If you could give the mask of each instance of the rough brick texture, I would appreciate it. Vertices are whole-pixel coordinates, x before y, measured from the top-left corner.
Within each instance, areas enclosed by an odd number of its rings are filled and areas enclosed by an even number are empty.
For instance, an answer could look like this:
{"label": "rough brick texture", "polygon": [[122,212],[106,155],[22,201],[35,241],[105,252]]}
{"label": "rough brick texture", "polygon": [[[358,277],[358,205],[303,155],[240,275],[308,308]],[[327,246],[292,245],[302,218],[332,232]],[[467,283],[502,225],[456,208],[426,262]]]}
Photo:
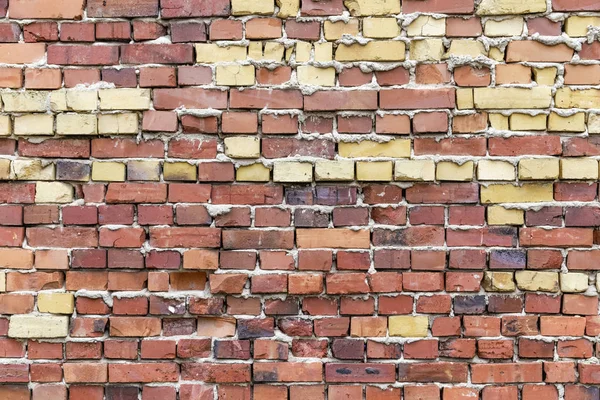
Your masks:
{"label": "rough brick texture", "polygon": [[600,144],[600,0],[0,0],[0,241],[0,400],[541,400],[600,400],[600,355],[600,207],[598,203]]}

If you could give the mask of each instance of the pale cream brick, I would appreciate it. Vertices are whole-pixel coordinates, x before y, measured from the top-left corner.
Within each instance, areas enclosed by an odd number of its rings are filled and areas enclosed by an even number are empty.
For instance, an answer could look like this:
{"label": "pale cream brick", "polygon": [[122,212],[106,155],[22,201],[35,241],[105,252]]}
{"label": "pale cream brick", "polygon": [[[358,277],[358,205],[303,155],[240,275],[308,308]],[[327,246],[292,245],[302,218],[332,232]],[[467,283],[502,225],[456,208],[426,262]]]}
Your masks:
{"label": "pale cream brick", "polygon": [[503,114],[490,113],[488,116],[491,127],[496,130],[509,130],[509,117],[507,116],[501,115]]}
{"label": "pale cream brick", "polygon": [[405,57],[405,46],[404,42],[398,41],[371,41],[364,45],[356,43],[352,44],[340,44],[337,49],[335,56],[335,60],[348,62],[357,61],[404,61]]}
{"label": "pale cream brick", "polygon": [[73,294],[69,293],[39,293],[37,297],[38,310],[43,313],[60,314],[72,314],[74,310],[74,298]]}
{"label": "pale cream brick", "polygon": [[484,160],[478,161],[477,170],[477,176],[479,180],[504,181],[511,181],[516,179],[515,167],[512,163],[504,161]]}
{"label": "pale cream brick", "polygon": [[587,125],[588,129],[588,133],[593,134],[600,134],[600,114],[589,114],[588,117],[588,121]]}
{"label": "pale cream brick", "polygon": [[14,135],[54,135],[54,118],[52,115],[44,114],[25,114],[27,115],[15,116],[14,122]]}
{"label": "pale cream brick", "polygon": [[412,337],[424,337],[428,336],[429,320],[428,316],[392,316],[388,318],[389,330],[389,336]]}
{"label": "pale cream brick", "polygon": [[561,291],[567,293],[580,293],[585,292],[588,288],[588,275],[583,273],[560,273],[560,279]]}
{"label": "pale cream brick", "polygon": [[581,180],[594,180],[598,179],[599,171],[597,160],[590,158],[564,158],[560,160],[560,179]]}
{"label": "pale cream brick", "polygon": [[197,166],[186,162],[166,162],[163,166],[163,176],[164,180],[169,181],[197,181]]}
{"label": "pale cream brick", "polygon": [[359,32],[359,23],[358,19],[350,19],[347,21],[332,21],[326,20],[324,23],[324,33],[325,39],[329,41],[333,41],[341,39],[345,35],[358,36]]}
{"label": "pale cream brick", "polygon": [[353,16],[366,16],[379,15],[400,14],[400,2],[396,0],[344,0],[345,5]]}
{"label": "pale cream brick", "polygon": [[258,137],[246,136],[235,136],[233,137],[228,137],[224,139],[225,150],[225,154],[230,157],[235,158],[260,158],[260,140]]}
{"label": "pale cream brick", "polygon": [[458,109],[470,109],[474,108],[474,102],[473,89],[469,88],[457,88],[456,91],[456,103]]}
{"label": "pale cream brick", "polygon": [[69,316],[53,316],[31,315],[14,315],[10,317],[8,336],[14,338],[29,338],[33,339],[40,338],[59,338],[68,336],[69,326]]}
{"label": "pale cream brick", "polygon": [[326,63],[324,62],[329,62],[333,61],[333,43],[326,42],[324,43],[314,43],[314,58],[315,62]]}
{"label": "pale cream brick", "polygon": [[196,63],[208,63],[231,62],[242,61],[247,59],[247,47],[237,45],[233,45],[221,47],[216,44],[201,43],[195,45],[196,49]]}
{"label": "pale cream brick", "polygon": [[73,201],[73,187],[67,183],[57,182],[36,182],[36,188],[35,203],[69,203]]}
{"label": "pale cream brick", "polygon": [[588,27],[596,28],[600,27],[600,17],[596,16],[569,16],[565,22],[565,32],[568,36],[575,37],[587,37],[588,33]]}
{"label": "pale cream brick", "polygon": [[548,130],[555,132],[583,132],[586,130],[585,113],[582,112],[573,114],[569,116],[562,116],[554,112],[551,112],[548,119]]}
{"label": "pale cream brick", "polygon": [[59,114],[56,118],[56,133],[62,135],[93,135],[97,134],[97,119],[96,115],[90,114]]}
{"label": "pale cream brick", "polygon": [[512,292],[516,290],[516,286],[514,281],[514,277],[512,272],[498,272],[486,271],[483,278],[482,286],[486,292]]}
{"label": "pale cream brick", "polygon": [[435,162],[432,160],[400,160],[395,162],[395,172],[394,179],[397,181],[435,181]]}
{"label": "pale cream brick", "polygon": [[216,82],[218,85],[231,86],[252,86],[255,82],[255,67],[252,65],[220,65],[216,67]]}
{"label": "pale cream brick", "polygon": [[66,97],[67,109],[75,111],[93,111],[97,110],[98,106],[98,90],[66,90]]}
{"label": "pale cream brick", "polygon": [[119,182],[125,181],[126,173],[126,168],[124,163],[116,162],[93,162],[92,167],[92,180],[96,181]]}
{"label": "pale cream brick", "polygon": [[255,14],[266,15],[272,15],[275,11],[275,0],[231,0],[231,8],[232,14],[236,16],[243,15],[251,15]]}
{"label": "pale cream brick", "polygon": [[533,68],[534,78],[538,85],[547,85],[552,86],[555,82],[557,74],[557,67],[547,67],[545,68]]}
{"label": "pale cream brick", "polygon": [[500,203],[523,203],[540,202],[553,201],[554,194],[552,182],[547,184],[524,184],[520,186],[515,186],[511,184],[497,184],[481,187],[481,202],[485,204]]}
{"label": "pale cream brick", "polygon": [[299,11],[300,4],[300,0],[276,0],[277,6],[279,7],[278,18],[284,19],[292,17],[296,17]]}
{"label": "pale cream brick", "polygon": [[519,0],[482,0],[475,12],[480,15],[503,15],[524,14],[545,12],[547,8],[546,4],[546,0],[529,0],[525,1]]}
{"label": "pale cream brick", "polygon": [[462,164],[447,161],[438,162],[436,169],[436,179],[442,181],[470,181],[473,179],[474,165],[474,161],[469,161]]}
{"label": "pale cream brick", "polygon": [[100,103],[100,109],[105,110],[146,110],[150,108],[150,89],[119,88],[120,89],[104,89],[99,91]]}
{"label": "pale cream brick", "polygon": [[390,38],[394,38],[400,35],[400,27],[396,18],[368,18],[363,20],[363,36],[371,38],[381,39]]}
{"label": "pale cream brick", "polygon": [[318,181],[350,181],[354,180],[355,170],[353,161],[339,160],[340,161],[328,160],[321,160],[316,162],[315,167],[315,179]]}
{"label": "pale cream brick", "polygon": [[362,181],[392,181],[392,173],[393,165],[391,161],[382,161],[378,162],[372,161],[370,162],[357,162],[357,180]]}
{"label": "pale cream brick", "polygon": [[251,59],[261,61],[270,61],[281,62],[284,56],[285,48],[283,44],[269,41],[265,43],[263,48],[263,42],[250,42],[248,49],[248,58]]}
{"label": "pale cream brick", "polygon": [[395,139],[388,142],[381,143],[367,140],[356,143],[354,142],[340,142],[338,145],[338,152],[341,157],[355,158],[362,157],[395,157],[406,158],[411,156],[411,141],[408,139]]}
{"label": "pale cream brick", "polygon": [[39,91],[26,91],[24,92],[3,92],[1,96],[5,112],[46,112],[49,105],[49,92]]}
{"label": "pale cream brick", "polygon": [[297,40],[295,47],[295,58],[296,62],[306,62],[310,61],[312,49],[312,44],[308,42],[298,41]]}
{"label": "pale cream brick", "polygon": [[518,165],[519,177],[520,180],[553,180],[558,179],[560,170],[559,165],[559,160],[554,158],[542,158],[538,159],[524,159],[520,160]]}
{"label": "pale cream brick", "polygon": [[507,209],[503,207],[499,206],[491,206],[487,208],[487,219],[488,225],[515,225],[519,226],[524,224],[524,211],[519,209]]}
{"label": "pale cream brick", "polygon": [[522,17],[514,17],[498,21],[492,20],[488,20],[485,24],[485,28],[484,32],[486,36],[492,37],[511,36],[519,36],[523,34],[524,21]]}
{"label": "pale cream brick", "polygon": [[505,53],[504,49],[501,49],[497,47],[491,47],[488,56],[489,58],[498,62],[504,62],[505,54]]}
{"label": "pale cream brick", "polygon": [[546,272],[524,271],[517,271],[515,275],[517,286],[520,290],[530,291],[553,292],[559,292],[559,274],[556,272]]}
{"label": "pale cream brick", "polygon": [[0,115],[0,136],[8,136],[12,134],[12,125],[10,116],[6,115]]}
{"label": "pale cream brick", "polygon": [[543,114],[531,115],[527,114],[515,113],[510,115],[509,119],[510,123],[510,129],[516,131],[542,131],[546,130],[547,122],[547,115]]}
{"label": "pale cream brick", "polygon": [[18,180],[27,180],[50,181],[55,179],[55,165],[51,162],[43,160],[30,160],[18,159],[12,161],[12,178]]}
{"label": "pale cream brick", "polygon": [[298,66],[297,71],[298,83],[305,85],[328,86],[335,86],[336,72],[335,68],[331,67],[326,68],[322,68],[311,66],[306,65],[304,66]]}
{"label": "pale cream brick", "polygon": [[278,161],[274,163],[273,174],[273,180],[276,182],[312,182],[313,173],[312,164],[305,162]]}
{"label": "pale cream brick", "polygon": [[408,36],[444,36],[446,32],[446,18],[435,18],[432,16],[425,15],[421,15],[414,19],[406,29]]}
{"label": "pale cream brick", "polygon": [[470,57],[475,58],[481,56],[487,56],[487,52],[482,42],[470,39],[455,39],[451,41],[450,48],[443,58],[450,58],[451,56],[466,57]]}
{"label": "pale cream brick", "polygon": [[138,133],[139,129],[138,115],[134,113],[120,113],[118,114],[110,114],[98,115],[98,132],[101,134],[125,134],[129,135]]}
{"label": "pale cream brick", "polygon": [[11,179],[11,160],[7,159],[0,159],[0,180],[6,180]]}
{"label": "pale cream brick", "polygon": [[481,109],[507,109],[522,108],[541,109],[550,107],[552,98],[551,87],[518,88],[496,87],[494,88],[474,88],[474,99],[475,107]]}
{"label": "pale cream brick", "polygon": [[556,108],[572,108],[593,109],[600,108],[600,89],[588,89],[576,90],[567,87],[563,88],[556,89],[555,100]]}
{"label": "pale cream brick", "polygon": [[445,49],[443,43],[442,39],[425,39],[421,40],[415,40],[411,41],[410,46],[410,59],[417,61],[437,61],[441,60],[444,54]]}
{"label": "pale cream brick", "polygon": [[239,181],[262,182],[268,182],[270,179],[270,169],[262,164],[260,163],[250,165],[246,166],[241,166],[237,169],[236,174],[236,180]]}

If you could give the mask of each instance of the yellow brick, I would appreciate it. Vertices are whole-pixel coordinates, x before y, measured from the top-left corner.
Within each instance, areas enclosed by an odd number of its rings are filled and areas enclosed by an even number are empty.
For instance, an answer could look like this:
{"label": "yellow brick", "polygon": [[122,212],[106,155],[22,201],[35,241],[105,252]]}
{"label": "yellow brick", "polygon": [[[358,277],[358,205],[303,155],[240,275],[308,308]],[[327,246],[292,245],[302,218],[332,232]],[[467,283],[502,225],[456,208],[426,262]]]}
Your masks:
{"label": "yellow brick", "polygon": [[556,90],[555,100],[556,108],[580,108],[584,109],[595,108],[600,108],[600,89],[595,89],[573,90],[569,88],[560,88]]}
{"label": "yellow brick", "polygon": [[164,180],[171,181],[197,181],[197,166],[191,164],[187,162],[166,162],[163,166],[163,174]]}
{"label": "yellow brick", "polygon": [[272,15],[275,10],[275,0],[231,0],[231,10],[233,15],[250,15],[255,14],[268,15]]}
{"label": "yellow brick", "polygon": [[357,162],[357,180],[362,181],[392,181],[392,168],[393,166],[391,161],[385,161],[377,162],[371,161],[373,162]]}
{"label": "yellow brick", "polygon": [[120,182],[125,181],[126,173],[126,167],[124,163],[116,162],[93,162],[92,167],[92,180],[97,181],[111,181]]}
{"label": "yellow brick", "polygon": [[90,114],[59,114],[56,118],[56,133],[60,135],[93,135],[97,134],[97,119],[96,115]]}
{"label": "yellow brick", "polygon": [[359,23],[358,19],[351,19],[347,22],[343,21],[334,21],[336,22],[328,21],[324,21],[324,33],[325,39],[329,41],[333,41],[341,39],[343,35],[358,36],[359,30]]}
{"label": "yellow brick", "polygon": [[474,108],[474,104],[473,89],[467,88],[458,88],[456,91],[457,102],[456,100],[458,110],[459,109],[470,109]]}
{"label": "yellow brick", "polygon": [[317,161],[315,165],[315,180],[320,181],[350,181],[354,180],[355,171],[354,168],[354,162],[342,160],[338,161],[326,160]]}
{"label": "yellow brick", "polygon": [[589,285],[589,279],[587,274],[583,273],[560,273],[560,281],[561,291],[567,293],[580,293],[584,292],[588,289]]}
{"label": "yellow brick", "polygon": [[14,315],[10,317],[8,336],[14,338],[58,338],[67,336],[69,329],[69,316],[53,316],[31,315]]}
{"label": "yellow brick", "polygon": [[12,161],[12,178],[19,180],[55,180],[55,167],[53,163],[47,161],[37,160],[28,160],[18,159]]}
{"label": "yellow brick", "polygon": [[216,82],[218,85],[231,86],[247,86],[254,85],[255,81],[255,67],[251,65],[246,66],[238,65],[224,65],[222,66],[217,66],[216,71]]}
{"label": "yellow brick", "polygon": [[510,129],[516,131],[542,131],[546,130],[547,120],[547,116],[544,114],[538,114],[534,116],[527,114],[514,113],[510,115],[509,119],[510,123]]}
{"label": "yellow brick", "polygon": [[450,58],[451,56],[470,57],[475,58],[479,56],[487,56],[487,52],[484,47],[483,43],[475,40],[467,39],[455,39],[451,41],[450,47],[444,58]]}
{"label": "yellow brick", "polygon": [[511,272],[496,272],[486,271],[484,275],[482,286],[487,292],[512,292],[516,290],[516,286],[514,282],[513,273]]}
{"label": "yellow brick", "polygon": [[296,62],[307,62],[310,60],[312,48],[312,44],[307,42],[298,41],[296,44],[295,49],[295,56]]}
{"label": "yellow brick", "polygon": [[485,204],[498,203],[523,203],[538,202],[553,201],[553,185],[550,183],[546,184],[524,184],[520,186],[515,186],[511,184],[498,184],[481,187],[481,202]]}
{"label": "yellow brick", "polygon": [[446,31],[446,18],[434,18],[433,16],[421,15],[411,22],[409,26],[406,28],[408,36],[444,36]]}
{"label": "yellow brick", "polygon": [[118,89],[104,89],[99,91],[100,103],[100,109],[105,110],[146,110],[150,108],[150,89],[120,88]]}
{"label": "yellow brick", "polygon": [[491,113],[493,114],[489,114],[489,119],[491,127],[496,130],[509,130],[509,117],[505,116],[501,114],[497,114]]}
{"label": "yellow brick", "polygon": [[547,7],[545,0],[529,0],[525,1],[521,0],[483,0],[477,9],[477,14],[482,15],[502,15],[523,14],[545,12]]}
{"label": "yellow brick", "polygon": [[431,160],[400,160],[395,162],[395,175],[394,177],[396,181],[435,181],[435,163]]}
{"label": "yellow brick", "polygon": [[42,114],[26,114],[28,115],[15,116],[14,125],[14,135],[54,135],[54,118],[52,115]]}
{"label": "yellow brick", "polygon": [[98,90],[83,90],[77,89],[67,90],[61,89],[50,93],[50,106],[53,111],[93,111],[97,110],[98,102]]}
{"label": "yellow brick", "polygon": [[555,84],[557,73],[557,67],[549,67],[547,68],[533,68],[534,78],[538,85],[547,85],[551,86]]}
{"label": "yellow brick", "polygon": [[538,159],[521,159],[518,166],[520,180],[553,180],[558,178],[559,174],[559,160],[552,158],[543,158]]}
{"label": "yellow brick", "polygon": [[436,179],[442,181],[471,181],[473,178],[474,165],[473,161],[466,162],[461,165],[453,162],[442,161],[437,164],[436,173]]}
{"label": "yellow brick", "polygon": [[317,62],[329,62],[333,61],[333,44],[326,42],[324,43],[314,43],[314,60]]}
{"label": "yellow brick", "polygon": [[474,88],[474,99],[475,107],[481,109],[508,109],[523,108],[540,109],[547,108],[551,105],[552,96],[550,87],[514,88],[497,87],[495,88]]}
{"label": "yellow brick", "polygon": [[98,132],[101,134],[137,134],[139,130],[138,114],[132,113],[121,113],[119,114],[112,114],[98,115]]}
{"label": "yellow brick", "polygon": [[504,60],[504,50],[501,49],[497,47],[491,47],[488,56],[489,58],[498,62],[503,62]]}
{"label": "yellow brick", "polygon": [[600,27],[600,17],[594,16],[571,16],[566,19],[565,24],[565,32],[568,36],[575,37],[587,37],[588,33],[588,27]]}
{"label": "yellow brick", "polygon": [[477,169],[477,174],[478,180],[505,181],[510,181],[515,180],[516,176],[515,172],[515,168],[513,164],[509,162],[501,161],[486,160],[482,160],[478,162]]}
{"label": "yellow brick", "polygon": [[248,58],[250,59],[263,61],[267,60],[279,62],[283,59],[285,48],[282,43],[272,42],[270,41],[265,43],[263,48],[263,42],[250,42],[248,49]]}
{"label": "yellow brick", "polygon": [[583,132],[586,130],[585,113],[581,112],[568,116],[562,116],[556,113],[551,112],[548,119],[548,131],[561,132]]}
{"label": "yellow brick", "polygon": [[10,116],[6,115],[0,115],[0,136],[7,136],[11,135],[12,131],[12,126]]}
{"label": "yellow brick", "polygon": [[350,45],[344,44],[340,44],[337,49],[335,56],[336,61],[403,61],[405,58],[405,44],[400,41],[371,41],[364,45],[356,43]]}
{"label": "yellow brick", "polygon": [[236,181],[241,181],[268,182],[270,179],[270,169],[259,163],[246,166],[241,166],[237,169],[236,174]]}
{"label": "yellow brick", "polygon": [[443,56],[445,51],[442,39],[425,39],[421,40],[415,40],[411,41],[410,46],[410,59],[417,61],[439,61]]}
{"label": "yellow brick", "polygon": [[275,0],[279,8],[278,17],[279,18],[283,19],[292,17],[296,17],[299,11],[300,4],[300,0]]}
{"label": "yellow brick", "polygon": [[388,318],[389,326],[389,336],[414,337],[424,337],[428,336],[429,320],[428,316],[392,316]]}
{"label": "yellow brick", "polygon": [[69,203],[73,201],[73,187],[68,184],[60,182],[36,182],[36,188],[35,203]]}
{"label": "yellow brick", "polygon": [[382,143],[366,140],[358,143],[342,142],[338,143],[339,149],[339,155],[342,157],[354,158],[363,157],[410,157],[411,151],[411,141],[408,139],[397,139]]}
{"label": "yellow brick", "polygon": [[600,132],[600,115],[598,114],[590,114],[589,113],[587,127],[588,125],[588,133],[593,134],[599,134]]}
{"label": "yellow brick", "polygon": [[519,226],[524,224],[524,211],[517,209],[507,209],[503,207],[499,206],[492,206],[487,208],[487,219],[488,225],[515,225]]}
{"label": "yellow brick", "polygon": [[246,136],[236,136],[234,137],[228,137],[224,139],[225,149],[225,154],[230,157],[235,158],[260,158],[260,139],[256,137]]}
{"label": "yellow brick", "polygon": [[47,110],[49,94],[49,92],[39,91],[26,91],[24,92],[3,92],[1,96],[5,112],[43,112]]}
{"label": "yellow brick", "polygon": [[553,292],[559,292],[559,276],[557,272],[546,272],[524,271],[517,271],[515,275],[517,286],[521,290],[530,291]]}
{"label": "yellow brick", "polygon": [[74,298],[73,294],[69,293],[39,293],[37,297],[38,309],[41,313],[62,314],[72,314],[74,310]]}
{"label": "yellow brick", "polygon": [[5,272],[1,272],[0,275],[0,292],[5,292],[6,290],[6,274]]}
{"label": "yellow brick", "polygon": [[159,181],[161,169],[159,161],[150,161],[146,160],[142,161],[133,161],[129,160],[127,164],[127,177],[129,181]]}
{"label": "yellow brick", "polygon": [[397,0],[344,0],[345,5],[353,16],[364,16],[379,15],[400,14],[400,2]]}
{"label": "yellow brick", "polygon": [[485,35],[490,37],[513,36],[518,36],[522,35],[523,31],[524,21],[522,17],[515,17],[511,18],[498,21],[492,20],[488,20],[485,25]]}
{"label": "yellow brick", "polygon": [[273,176],[273,180],[276,182],[312,182],[312,164],[304,162],[278,161],[274,163]]}
{"label": "yellow brick", "polygon": [[363,36],[371,38],[376,38],[380,39],[389,38],[394,38],[400,35],[400,28],[398,22],[395,18],[368,18],[363,20]]}
{"label": "yellow brick", "polygon": [[334,67],[324,68],[315,67],[313,66],[304,65],[297,67],[297,75],[299,83],[305,85],[328,86],[335,86],[336,71]]}
{"label": "yellow brick", "polygon": [[247,48],[243,46],[233,45],[220,47],[216,44],[207,44],[203,43],[201,44],[196,44],[196,62],[199,63],[233,62],[246,60],[247,56]]}
{"label": "yellow brick", "polygon": [[11,160],[7,159],[0,159],[0,180],[6,180],[10,179],[11,173]]}
{"label": "yellow brick", "polygon": [[598,167],[598,161],[591,158],[564,158],[560,160],[560,179],[583,180],[593,180],[598,179],[599,170]]}

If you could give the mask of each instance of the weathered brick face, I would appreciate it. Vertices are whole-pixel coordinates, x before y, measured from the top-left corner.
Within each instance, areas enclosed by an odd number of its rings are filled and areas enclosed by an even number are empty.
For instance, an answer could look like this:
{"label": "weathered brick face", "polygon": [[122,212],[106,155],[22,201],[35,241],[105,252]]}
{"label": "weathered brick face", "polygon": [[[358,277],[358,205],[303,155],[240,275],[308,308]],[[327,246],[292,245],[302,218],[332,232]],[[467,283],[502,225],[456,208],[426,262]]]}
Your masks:
{"label": "weathered brick face", "polygon": [[600,208],[598,201],[600,142],[600,0],[0,0],[0,359],[0,400],[496,400],[600,400],[600,355]]}

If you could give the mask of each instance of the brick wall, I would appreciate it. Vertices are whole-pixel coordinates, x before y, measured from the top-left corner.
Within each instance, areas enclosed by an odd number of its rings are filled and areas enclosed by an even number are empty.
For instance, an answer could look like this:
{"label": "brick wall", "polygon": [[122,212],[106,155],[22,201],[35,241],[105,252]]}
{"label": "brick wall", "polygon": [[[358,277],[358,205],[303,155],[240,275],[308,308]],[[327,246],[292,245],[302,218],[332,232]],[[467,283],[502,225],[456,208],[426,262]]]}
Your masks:
{"label": "brick wall", "polygon": [[0,0],[0,371],[0,400],[600,400],[598,291],[600,287],[600,208],[598,201],[600,139],[600,0],[86,0]]}

